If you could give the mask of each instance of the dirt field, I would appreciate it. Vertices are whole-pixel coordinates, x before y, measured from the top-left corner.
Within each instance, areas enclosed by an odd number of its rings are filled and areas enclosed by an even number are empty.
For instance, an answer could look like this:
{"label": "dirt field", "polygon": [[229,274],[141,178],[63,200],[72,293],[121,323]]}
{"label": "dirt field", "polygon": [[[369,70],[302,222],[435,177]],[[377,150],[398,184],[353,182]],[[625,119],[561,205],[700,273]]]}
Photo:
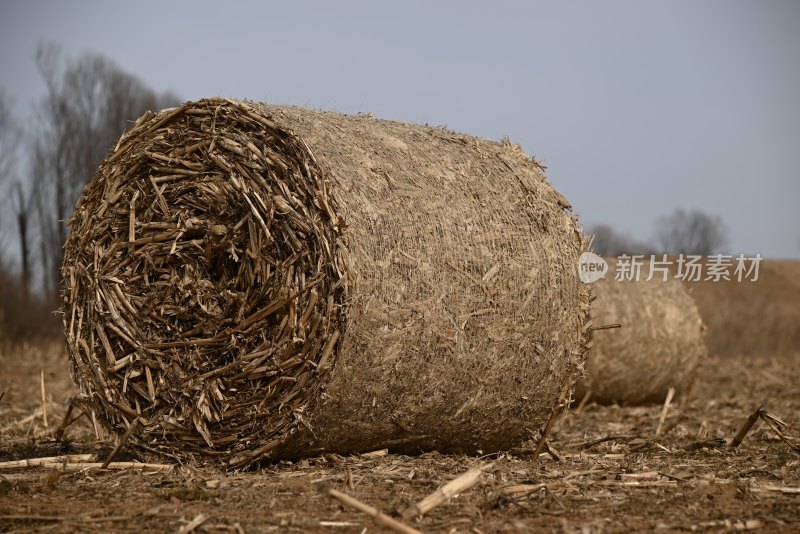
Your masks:
{"label": "dirt field", "polygon": [[687,284],[708,327],[706,342],[709,352],[722,356],[771,354],[800,356],[800,261],[763,260],[760,267],[759,278],[756,282],[721,281],[717,282],[705,281]]}
{"label": "dirt field", "polygon": [[[322,492],[335,488],[391,514],[398,514],[471,466],[494,461],[479,483],[411,524],[425,532],[493,532],[543,529],[561,532],[614,532],[644,530],[713,532],[756,529],[774,532],[800,531],[800,454],[778,438],[765,422],[759,421],[736,450],[713,441],[714,437],[731,438],[759,405],[787,422],[786,435],[800,435],[799,359],[767,357],[712,359],[706,361],[690,400],[670,407],[659,438],[654,438],[662,407],[637,408],[607,407],[587,404],[581,414],[570,413],[559,424],[550,440],[560,459],[545,453],[534,459],[529,448],[483,458],[446,456],[435,453],[414,457],[378,453],[352,457],[326,456],[270,467],[250,473],[226,473],[211,468],[181,467],[106,470],[71,466],[0,469],[0,531],[44,532],[57,531],[94,532],[188,531],[194,519],[194,532],[384,532],[364,513],[345,507]],[[63,416],[66,400],[74,391],[66,372],[66,363],[57,345],[6,350],[0,357],[0,393],[0,461],[68,453],[97,454],[102,462],[113,444],[98,442],[86,417],[69,427],[66,445],[55,444],[50,437]],[[40,378],[44,368],[48,428],[43,427]],[[124,452],[114,460],[131,460]]]}

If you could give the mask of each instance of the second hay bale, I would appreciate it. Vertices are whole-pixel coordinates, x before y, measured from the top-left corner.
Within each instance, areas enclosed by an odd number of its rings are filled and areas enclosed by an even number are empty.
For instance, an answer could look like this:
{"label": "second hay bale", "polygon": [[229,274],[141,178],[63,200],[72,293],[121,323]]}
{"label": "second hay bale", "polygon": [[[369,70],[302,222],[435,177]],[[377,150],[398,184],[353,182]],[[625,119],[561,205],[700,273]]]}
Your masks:
{"label": "second hay bale", "polygon": [[613,264],[606,278],[594,283],[596,299],[592,305],[595,326],[620,323],[620,328],[595,331],[586,364],[586,377],[578,386],[576,393],[578,400],[591,390],[592,399],[601,403],[617,403],[629,405],[663,402],[670,387],[674,387],[677,395],[685,394],[692,385],[698,364],[706,355],[703,333],[704,327],[696,305],[688,292],[681,282],[670,277],[665,281],[658,277],[645,281],[618,281],[614,279]]}

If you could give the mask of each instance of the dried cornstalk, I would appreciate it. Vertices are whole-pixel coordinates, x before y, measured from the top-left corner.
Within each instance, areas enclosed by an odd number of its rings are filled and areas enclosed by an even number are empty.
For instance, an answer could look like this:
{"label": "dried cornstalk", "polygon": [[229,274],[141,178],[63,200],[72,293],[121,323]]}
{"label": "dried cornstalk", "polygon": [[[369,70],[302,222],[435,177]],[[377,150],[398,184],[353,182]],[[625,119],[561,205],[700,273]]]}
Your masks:
{"label": "dried cornstalk", "polygon": [[327,494],[344,504],[360,511],[368,515],[381,525],[401,534],[421,534],[420,531],[402,523],[387,515],[376,508],[366,504],[348,495],[333,489],[328,489]]}
{"label": "dried cornstalk", "polygon": [[447,483],[419,502],[409,507],[403,514],[404,519],[411,519],[425,514],[437,507],[461,492],[475,485],[480,479],[484,472],[490,469],[495,464],[491,463],[471,468],[451,481]]}

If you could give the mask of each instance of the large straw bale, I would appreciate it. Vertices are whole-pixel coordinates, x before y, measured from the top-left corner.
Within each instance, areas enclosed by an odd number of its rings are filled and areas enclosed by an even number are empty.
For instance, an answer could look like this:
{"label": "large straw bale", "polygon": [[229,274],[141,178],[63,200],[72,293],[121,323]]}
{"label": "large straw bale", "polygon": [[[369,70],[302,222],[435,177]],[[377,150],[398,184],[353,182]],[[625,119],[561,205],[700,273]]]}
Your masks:
{"label": "large straw bale", "polygon": [[140,118],[103,162],[78,202],[65,252],[65,326],[74,379],[97,420],[119,436],[138,418],[129,443],[137,449],[183,458],[215,459],[237,468],[263,460],[333,451],[342,453],[386,447],[399,451],[491,451],[511,447],[537,430],[559,404],[568,402],[587,344],[589,287],[579,282],[575,264],[586,243],[568,204],[545,179],[543,168],[512,144],[491,142],[442,129],[320,111],[210,98]]}

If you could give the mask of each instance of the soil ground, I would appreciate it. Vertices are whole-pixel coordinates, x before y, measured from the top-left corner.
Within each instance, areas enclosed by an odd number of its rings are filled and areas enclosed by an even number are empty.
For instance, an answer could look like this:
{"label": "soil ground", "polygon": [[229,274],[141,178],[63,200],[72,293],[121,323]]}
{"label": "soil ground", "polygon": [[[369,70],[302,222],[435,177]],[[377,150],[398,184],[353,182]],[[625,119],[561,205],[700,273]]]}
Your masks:
{"label": "soil ground", "polygon": [[709,327],[705,339],[709,352],[723,356],[738,354],[800,356],[800,275],[800,261],[785,261],[768,259],[761,262],[757,282],[737,281],[734,276],[731,280],[687,282],[686,285],[694,298],[704,322]]}
{"label": "soil ground", "polygon": [[[267,467],[256,472],[230,473],[207,467],[179,466],[103,470],[97,467],[76,468],[72,463],[43,467],[0,468],[0,532],[306,532],[353,533],[385,531],[367,515],[339,503],[324,492],[334,487],[393,516],[472,466],[494,462],[477,484],[410,524],[424,532],[470,532],[539,531],[572,532],[685,531],[712,532],[754,530],[774,532],[800,532],[800,456],[763,421],[759,420],[737,449],[713,438],[731,438],[759,406],[787,422],[785,434],[800,435],[800,360],[795,357],[711,357],[704,363],[691,396],[670,405],[659,437],[655,436],[663,406],[639,407],[600,406],[589,403],[563,417],[550,437],[554,452],[532,455],[532,446],[481,458],[430,453],[415,457],[378,453],[346,457],[329,455]],[[0,356],[0,462],[68,453],[96,454],[102,462],[114,442],[98,440],[87,416],[70,426],[63,444],[51,437],[63,417],[67,400],[75,391],[68,377],[66,359],[57,344],[8,348]],[[48,424],[44,425],[41,384],[43,370]],[[124,450],[115,460],[132,460]]]}

